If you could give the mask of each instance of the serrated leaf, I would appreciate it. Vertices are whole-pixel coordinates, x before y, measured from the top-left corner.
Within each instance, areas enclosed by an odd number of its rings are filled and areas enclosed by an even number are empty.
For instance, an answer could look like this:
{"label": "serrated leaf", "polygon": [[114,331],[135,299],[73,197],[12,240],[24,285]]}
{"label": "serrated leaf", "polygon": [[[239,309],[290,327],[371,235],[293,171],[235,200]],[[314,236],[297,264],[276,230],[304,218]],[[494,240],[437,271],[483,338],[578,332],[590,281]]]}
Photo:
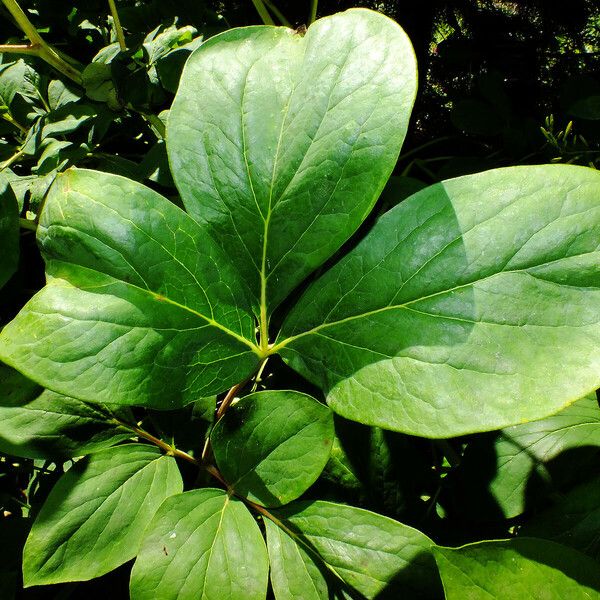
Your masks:
{"label": "serrated leaf", "polygon": [[361,223],[374,204],[394,166],[405,134],[416,89],[416,63],[408,38],[396,23],[376,12],[356,9],[319,20],[310,26],[304,38],[288,28],[259,26],[234,29],[209,39],[188,59],[170,115],[168,126],[168,151],[174,178],[187,210],[217,239],[244,276],[263,312],[274,309],[307,275],[331,256]]}
{"label": "serrated leaf", "polygon": [[521,535],[550,539],[574,548],[589,555],[596,560],[600,560],[600,477],[595,477],[585,483],[575,487],[565,494],[557,498],[555,504],[526,522],[520,531]]}
{"label": "serrated leaf", "polygon": [[93,405],[48,391],[43,391],[39,386],[8,367],[0,364],[0,452],[30,458],[63,459],[86,455],[116,444],[131,437],[133,433],[121,426],[103,405]]}
{"label": "serrated leaf", "polygon": [[296,499],[316,481],[326,464],[330,453],[334,435],[332,414],[329,408],[307,395],[291,391],[264,391],[246,396],[228,410],[215,426],[211,435],[212,448],[220,471],[237,495],[266,506],[279,506]]}
{"label": "serrated leaf", "polygon": [[600,173],[588,168],[560,165],[503,168],[443,182],[419,192],[382,217],[360,244],[309,288],[287,318],[274,351],[279,351],[292,367],[327,391],[327,403],[342,416],[372,425],[428,437],[447,437],[499,428],[551,415],[600,385],[600,196]]}
{"label": "serrated leaf", "polygon": [[[273,512],[276,518],[282,522],[287,530],[300,545],[321,557],[316,563],[316,567],[329,569],[350,586],[367,598],[407,597],[414,598],[437,598],[440,592],[439,579],[431,551],[433,543],[429,538],[417,530],[386,517],[359,508],[322,501],[298,502]],[[305,551],[302,557],[303,563],[308,556]],[[312,566],[309,573],[314,573]]]}
{"label": "serrated leaf", "polygon": [[456,549],[435,547],[434,554],[439,567],[447,600],[522,600],[526,598],[543,598],[547,600],[590,600],[600,598],[600,571],[597,564],[588,557],[570,548],[548,541],[524,538],[502,541],[487,541],[469,545]]}
{"label": "serrated leaf", "polygon": [[38,230],[38,241],[46,261],[48,282],[0,335],[0,357],[43,386],[60,393],[93,402],[146,405],[161,408],[176,408],[205,395],[217,393],[251,374],[260,361],[255,344],[254,324],[242,282],[213,242],[192,219],[166,199],[142,185],[115,175],[81,170],[71,170],[57,178],[48,195]]}
{"label": "serrated leaf", "polygon": [[[504,518],[512,518],[522,513],[543,492],[557,491],[560,474],[553,473],[557,468],[552,462],[560,459],[560,455],[569,451],[586,452],[590,450],[592,455],[587,463],[591,466],[595,464],[600,447],[600,410],[595,392],[583,398],[557,414],[541,420],[504,429],[494,437],[481,436],[471,441],[466,450],[462,463],[456,472],[457,500],[461,511],[466,511],[472,517],[487,518],[485,497],[491,494],[494,506],[500,509]],[[577,473],[580,464],[585,466],[586,462],[580,454],[575,465],[572,460],[565,459],[567,476]],[[493,471],[489,477],[489,483],[485,490],[481,490],[481,479],[483,474],[488,472],[489,463]]]}
{"label": "serrated leaf", "polygon": [[17,269],[19,257],[19,210],[17,200],[8,179],[4,176],[0,174],[0,288],[6,283]]}
{"label": "serrated leaf", "polygon": [[208,600],[264,600],[267,591],[268,559],[264,542],[257,524],[242,502],[231,497],[221,490],[207,488],[181,493],[165,501],[147,528],[131,577],[130,591],[132,600],[153,600],[159,597],[163,599],[194,600],[201,598]]}
{"label": "serrated leaf", "polygon": [[85,581],[105,574],[131,559],[136,555],[145,528],[165,499],[182,491],[182,481],[174,458],[162,455],[158,449],[142,444],[128,444],[105,450],[79,462],[62,476],[51,492],[35,520],[24,548],[23,565],[25,587],[71,581]]}

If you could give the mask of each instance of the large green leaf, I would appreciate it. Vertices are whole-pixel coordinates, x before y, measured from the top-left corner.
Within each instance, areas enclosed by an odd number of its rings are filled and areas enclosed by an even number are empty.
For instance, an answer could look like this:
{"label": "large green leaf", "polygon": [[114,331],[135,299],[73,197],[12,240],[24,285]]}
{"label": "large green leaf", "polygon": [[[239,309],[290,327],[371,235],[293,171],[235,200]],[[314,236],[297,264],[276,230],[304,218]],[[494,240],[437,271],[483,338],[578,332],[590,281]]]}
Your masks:
{"label": "large green leaf", "polygon": [[37,385],[9,367],[0,364],[0,452],[22,457],[56,459],[82,456],[102,449],[131,437],[132,433],[120,425],[104,406],[93,405],[49,391],[43,391]]}
{"label": "large green leaf", "polygon": [[292,391],[266,391],[246,396],[228,411],[216,425],[211,436],[212,447],[220,470],[236,494],[266,506],[280,506],[297,498],[317,480],[328,460],[333,440],[333,419],[331,410],[310,396]]}
{"label": "large green leaf", "polygon": [[18,265],[19,253],[19,213],[18,204],[14,193],[8,181],[4,176],[0,175],[0,288],[5,284],[15,271]]}
{"label": "large green leaf", "polygon": [[551,415],[600,385],[600,173],[587,168],[559,165],[499,169],[443,182],[422,190],[382,217],[366,238],[348,255],[310,287],[288,317],[274,351],[280,351],[291,366],[326,390],[329,406],[344,416],[369,424],[429,437],[444,437],[499,428]]}
{"label": "large green leaf", "polygon": [[168,498],[147,528],[131,577],[131,600],[160,599],[195,600],[200,598],[208,600],[264,600],[267,591],[268,563],[267,551],[258,525],[242,502],[231,497],[221,490],[207,488],[191,491]]}
{"label": "large green leaf", "polygon": [[520,533],[527,536],[539,537],[556,541],[575,548],[600,561],[600,476],[596,476],[585,483],[575,487],[563,496],[559,496],[556,502],[553,506],[537,515],[525,524]]}
{"label": "large green leaf", "polygon": [[165,499],[182,491],[182,482],[176,462],[172,457],[164,456],[154,447],[138,444],[128,444],[107,449],[79,462],[62,476],[49,495],[34,523],[24,548],[23,565],[24,585],[29,586],[72,581],[84,581],[103,575],[131,559],[136,555],[145,528]]}
{"label": "large green leaf", "polygon": [[72,169],[59,177],[50,192],[39,225],[38,240],[47,264],[48,283],[4,330],[0,338],[0,358],[32,379],[57,392],[90,401],[172,408],[221,391],[249,375],[259,362],[255,345],[254,323],[242,282],[217,246],[189,216],[154,191],[117,175]]}
{"label": "large green leaf", "polygon": [[185,67],[168,122],[168,150],[174,178],[187,209],[221,243],[252,289],[256,305],[261,304],[263,319],[308,274],[327,259],[352,234],[371,209],[394,166],[405,134],[416,89],[416,63],[409,40],[397,24],[379,13],[357,9],[322,19],[311,25],[304,37],[290,29],[260,26],[235,29],[211,38],[192,54]]}
{"label": "large green leaf", "polygon": [[[386,517],[359,508],[324,501],[296,502],[273,513],[302,548],[301,561],[304,566],[297,560],[295,565],[286,561],[286,565],[276,563],[275,577],[289,568],[296,581],[312,579],[317,587],[317,595],[324,584],[316,575],[316,571],[329,570],[350,586],[367,598],[401,597],[420,598],[437,598],[439,593],[439,580],[433,558],[430,551],[433,543],[429,538],[417,530]],[[308,572],[304,573],[297,572],[300,567]],[[313,566],[309,560],[317,560]],[[319,555],[319,559],[314,559],[315,553]],[[286,548],[285,553],[291,552],[290,548]],[[280,543],[286,539],[280,537]]]}
{"label": "large green leaf", "polygon": [[469,545],[456,549],[434,547],[434,553],[441,575],[447,600],[523,600],[527,598],[545,600],[590,600],[600,598],[600,571],[597,563],[588,557],[570,548],[548,541],[524,538],[505,541],[488,541]]}
{"label": "large green leaf", "polygon": [[[500,509],[504,518],[512,518],[522,513],[543,492],[556,492],[563,479],[575,476],[580,467],[595,466],[600,452],[600,410],[595,392],[576,402],[559,413],[548,418],[504,429],[496,435],[481,436],[471,441],[466,450],[462,463],[456,473],[457,501],[461,510],[474,517],[487,518],[486,495],[491,495],[493,505]],[[566,454],[560,463],[562,453],[577,453],[577,458]],[[482,490],[482,478],[489,479],[489,483]],[[589,452],[590,456],[586,462],[583,456]],[[563,465],[566,473],[561,473]]]}

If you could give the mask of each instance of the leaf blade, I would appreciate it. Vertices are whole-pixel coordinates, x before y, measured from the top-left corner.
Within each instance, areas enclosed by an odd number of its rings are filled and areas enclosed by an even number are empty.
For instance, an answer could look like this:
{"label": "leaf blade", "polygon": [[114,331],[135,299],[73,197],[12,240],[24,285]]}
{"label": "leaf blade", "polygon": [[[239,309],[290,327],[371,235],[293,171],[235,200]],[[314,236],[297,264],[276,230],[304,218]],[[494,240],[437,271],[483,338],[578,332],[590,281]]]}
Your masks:
{"label": "leaf blade", "polygon": [[82,400],[154,406],[158,408],[181,406],[202,395],[215,394],[253,372],[260,360],[254,339],[254,326],[244,286],[217,247],[188,215],[148,188],[116,175],[73,169],[60,177],[49,193],[37,235],[47,263],[48,283],[25,307],[16,319],[2,331],[2,359],[50,389]]}
{"label": "leaf blade", "polygon": [[327,462],[333,441],[333,419],[331,411],[312,397],[297,392],[285,391],[264,391],[246,396],[228,410],[215,426],[211,436],[212,447],[220,470],[237,495],[266,506],[277,506],[288,503],[301,495],[316,481]]}
{"label": "leaf blade", "polygon": [[24,548],[23,569],[25,587],[70,581],[84,581],[105,574],[134,557],[144,529],[164,499],[182,490],[182,480],[173,458],[164,456],[155,448],[139,444],[130,444],[105,450],[79,462],[66,473],[53,488],[34,523]]}
{"label": "leaf blade", "polygon": [[[252,27],[226,32],[205,42],[188,60],[169,120],[169,154],[175,180],[188,211],[208,227],[240,269],[253,292],[255,303],[270,313],[302,279],[323,262],[351,235],[372,207],[394,165],[405,133],[416,89],[416,67],[411,45],[400,28],[382,15],[357,8],[316,22],[302,38],[287,28]],[[197,159],[193,167],[184,159],[183,149],[192,148]]]}
{"label": "leaf blade", "polygon": [[268,571],[268,560],[263,539],[257,525],[244,505],[221,490],[206,488],[182,493],[165,501],[148,527],[137,559],[132,572],[130,589],[132,600],[141,600],[155,597],[186,599],[199,598],[233,600],[242,597],[252,600],[263,600],[266,595]]}
{"label": "leaf blade", "polygon": [[[326,390],[330,406],[342,415],[369,424],[428,437],[447,437],[498,428],[548,416],[599,386],[597,346],[600,341],[600,273],[597,260],[600,213],[597,197],[598,173],[586,168],[554,165],[499,169],[444,182],[421,191],[382,217],[367,237],[349,255],[309,288],[282,327],[281,341],[275,346],[291,366]],[[493,190],[487,199],[481,190]]]}

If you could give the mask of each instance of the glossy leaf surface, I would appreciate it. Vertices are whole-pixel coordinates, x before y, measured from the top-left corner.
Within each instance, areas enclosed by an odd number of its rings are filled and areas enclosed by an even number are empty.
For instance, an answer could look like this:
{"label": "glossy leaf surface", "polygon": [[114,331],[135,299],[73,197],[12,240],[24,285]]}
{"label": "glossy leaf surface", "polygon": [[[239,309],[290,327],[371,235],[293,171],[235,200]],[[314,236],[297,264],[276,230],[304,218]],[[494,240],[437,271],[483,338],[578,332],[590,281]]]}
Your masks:
{"label": "glossy leaf surface", "polygon": [[52,490],[36,519],[24,548],[23,565],[24,584],[29,586],[72,581],[85,581],[105,574],[131,559],[136,555],[145,528],[166,498],[182,491],[182,483],[178,468],[173,458],[161,455],[158,449],[142,444],[128,444],[105,450],[79,462],[64,474]]}
{"label": "glossy leaf surface", "polygon": [[286,321],[276,347],[292,367],[325,389],[329,405],[344,417],[425,437],[446,437],[493,429],[546,417],[600,386],[600,173],[583,167],[549,165],[500,169],[443,182],[419,192],[383,216],[361,243],[308,289]]}
{"label": "glossy leaf surface", "polygon": [[526,598],[550,600],[590,600],[600,598],[600,571],[597,564],[590,558],[570,548],[544,540],[519,538],[506,541],[481,542],[456,549],[444,548],[434,548],[434,554],[439,567],[447,600],[522,600]]}
{"label": "glossy leaf surface", "polygon": [[[323,563],[347,584],[368,598],[398,597],[406,595],[412,598],[435,598],[440,590],[436,567],[430,551],[433,544],[430,539],[417,530],[375,513],[354,507],[322,501],[294,503],[279,510],[275,514],[294,534],[296,539],[319,554]],[[307,556],[305,552],[302,557],[303,564]],[[308,575],[315,570],[311,565]]]}
{"label": "glossy leaf surface", "polygon": [[5,284],[12,275],[17,267],[19,255],[19,211],[17,201],[13,191],[6,178],[0,174],[0,288]]}
{"label": "glossy leaf surface", "polygon": [[266,391],[246,396],[228,410],[215,427],[211,436],[212,447],[220,470],[236,494],[266,506],[280,506],[297,498],[317,480],[328,460],[333,440],[333,419],[331,410],[308,395],[290,391]]}
{"label": "glossy leaf surface", "polygon": [[[563,477],[573,476],[580,465],[596,465],[600,449],[600,410],[595,393],[576,402],[559,413],[545,419],[503,429],[493,439],[483,436],[473,440],[467,448],[460,468],[461,504],[469,513],[477,511],[478,505],[483,505],[481,477],[489,468],[494,470],[484,494],[492,493],[494,503],[501,509],[504,518],[512,518],[522,513],[541,491],[556,492],[561,478],[561,470],[567,471]],[[590,454],[589,460],[584,461],[584,454]]]}
{"label": "glossy leaf surface", "polygon": [[0,358],[41,384],[60,393],[88,401],[175,408],[203,396],[222,391],[252,372],[259,360],[255,352],[254,324],[242,283],[221,252],[201,228],[181,210],[149,188],[118,176],[82,170],[71,170],[60,176],[50,191],[40,222],[38,240],[47,265],[48,283],[4,330],[0,338]]}
{"label": "glossy leaf surface", "polygon": [[264,542],[257,524],[243,503],[229,496],[221,490],[206,488],[183,493],[167,499],[147,528],[132,574],[130,590],[132,600],[161,599],[195,600],[199,598],[210,600],[264,600],[267,591],[268,559]]}
{"label": "glossy leaf surface", "polygon": [[132,433],[118,424],[106,408],[100,405],[93,405],[42,389],[16,371],[0,364],[0,452],[30,458],[68,458],[85,455],[102,449],[131,437]]}
{"label": "glossy leaf surface", "polygon": [[406,130],[416,90],[416,64],[409,40],[397,24],[379,13],[358,9],[324,18],[310,26],[305,37],[285,27],[247,27],[228,31],[205,42],[188,60],[168,121],[168,149],[173,175],[187,209],[218,240],[250,285],[256,303],[272,310],[305,277],[323,262],[354,232],[373,206],[395,164]]}

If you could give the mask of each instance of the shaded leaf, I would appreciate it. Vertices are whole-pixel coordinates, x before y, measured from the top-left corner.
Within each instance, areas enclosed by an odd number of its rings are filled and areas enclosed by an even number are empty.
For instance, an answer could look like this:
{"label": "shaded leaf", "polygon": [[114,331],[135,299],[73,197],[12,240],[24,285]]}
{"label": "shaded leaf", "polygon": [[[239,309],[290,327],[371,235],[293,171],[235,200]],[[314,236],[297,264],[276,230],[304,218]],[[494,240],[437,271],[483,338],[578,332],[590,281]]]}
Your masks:
{"label": "shaded leaf", "polygon": [[535,498],[545,492],[556,491],[561,480],[560,467],[551,461],[561,461],[561,454],[570,451],[589,452],[591,460],[585,461],[580,454],[575,462],[566,455],[564,461],[564,477],[573,477],[581,467],[595,465],[600,452],[600,411],[595,393],[576,402],[557,414],[542,420],[506,428],[493,437],[481,436],[471,441],[467,448],[462,462],[457,473],[457,502],[460,506],[460,510],[475,518],[482,512],[481,518],[485,518],[485,500],[482,496],[482,477],[489,469],[493,471],[485,493],[490,494],[505,518],[511,518],[522,513]]}
{"label": "shaded leaf", "polygon": [[90,454],[132,437],[132,433],[118,424],[113,415],[103,405],[93,405],[48,391],[43,391],[39,386],[8,367],[0,364],[0,451],[12,455],[33,458],[63,459]]}
{"label": "shaded leaf", "polygon": [[522,600],[526,598],[550,600],[588,600],[600,598],[600,571],[597,564],[588,557],[574,550],[549,541],[523,538],[504,541],[487,541],[469,545],[456,549],[436,547],[434,552],[440,571],[447,600]]}
{"label": "shaded leaf", "polygon": [[589,555],[596,560],[600,560],[600,477],[595,477],[585,483],[575,487],[563,496],[559,497],[553,506],[530,519],[520,530],[521,535],[550,539],[574,548]]}
{"label": "shaded leaf", "polygon": [[8,180],[4,175],[0,175],[0,288],[4,285],[17,269],[19,257],[19,209],[16,197]]}

